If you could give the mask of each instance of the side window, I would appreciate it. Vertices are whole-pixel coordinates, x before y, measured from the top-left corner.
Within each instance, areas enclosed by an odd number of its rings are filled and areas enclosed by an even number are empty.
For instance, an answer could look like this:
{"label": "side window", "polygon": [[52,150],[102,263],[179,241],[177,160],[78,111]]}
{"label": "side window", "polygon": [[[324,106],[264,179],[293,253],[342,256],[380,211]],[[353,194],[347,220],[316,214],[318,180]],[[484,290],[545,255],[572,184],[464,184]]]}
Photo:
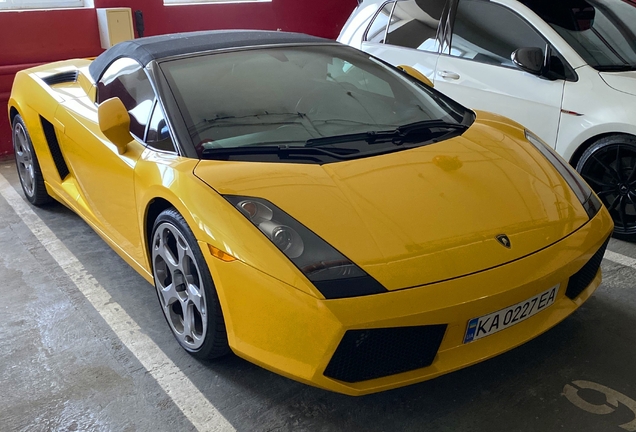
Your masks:
{"label": "side window", "polygon": [[384,39],[389,18],[395,2],[390,2],[385,4],[378,14],[374,18],[367,32],[365,40],[369,42],[376,43],[384,43]]}
{"label": "side window", "polygon": [[397,2],[389,27],[386,43],[392,45],[432,52],[439,52],[439,46],[437,36],[441,18],[445,11],[447,0],[429,0],[425,1],[417,0],[406,0]]}
{"label": "side window", "polygon": [[546,41],[526,21],[508,8],[494,3],[481,0],[460,0],[455,21],[451,45],[451,55],[493,65],[514,67],[511,57],[514,51],[523,47],[529,47],[542,48],[545,53]]}
{"label": "side window", "polygon": [[156,103],[149,125],[146,142],[149,146],[160,150],[169,151],[176,151],[172,141],[162,108],[159,103]]}
{"label": "side window", "polygon": [[420,0],[405,0],[403,1],[387,3],[376,16],[368,29],[366,41],[374,43],[384,43],[392,45],[432,52],[439,52],[437,34],[441,18],[446,8],[447,0],[428,0],[424,2]]}
{"label": "side window", "polygon": [[118,97],[123,103],[130,115],[131,120],[130,129],[131,133],[143,141],[146,128],[155,97],[153,89],[147,76],[142,67],[134,60],[127,58],[123,58],[117,60],[111,64],[97,84],[97,98],[98,104],[113,97]]}

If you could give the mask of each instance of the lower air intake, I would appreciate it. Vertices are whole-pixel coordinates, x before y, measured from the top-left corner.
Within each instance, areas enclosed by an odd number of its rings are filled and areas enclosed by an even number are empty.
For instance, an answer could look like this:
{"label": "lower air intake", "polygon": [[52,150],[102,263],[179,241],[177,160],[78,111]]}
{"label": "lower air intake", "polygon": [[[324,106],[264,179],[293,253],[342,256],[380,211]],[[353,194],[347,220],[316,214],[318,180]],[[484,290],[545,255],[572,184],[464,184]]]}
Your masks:
{"label": "lower air intake", "polygon": [[568,286],[566,292],[566,296],[571,299],[574,299],[580,295],[593,281],[598,271],[609,241],[609,237],[601,247],[583,267],[569,279]]}
{"label": "lower air intake", "polygon": [[429,366],[434,360],[445,333],[447,325],[439,325],[387,328],[360,330],[350,330],[346,332],[325,371],[325,376],[342,381],[352,383],[388,376]]}

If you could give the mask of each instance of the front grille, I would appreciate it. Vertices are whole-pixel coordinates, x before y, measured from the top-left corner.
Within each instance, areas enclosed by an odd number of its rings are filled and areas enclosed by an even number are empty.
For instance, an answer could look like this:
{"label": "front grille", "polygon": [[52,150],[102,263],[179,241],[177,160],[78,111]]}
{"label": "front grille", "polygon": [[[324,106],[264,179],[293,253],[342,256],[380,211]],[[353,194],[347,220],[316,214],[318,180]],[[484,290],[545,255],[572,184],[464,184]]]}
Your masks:
{"label": "front grille", "polygon": [[64,180],[69,174],[69,170],[62,153],[56,134],[55,128],[51,122],[40,116],[41,122],[50,152],[61,180]]}
{"label": "front grille", "polygon": [[51,75],[47,77],[42,79],[47,85],[52,86],[56,84],[71,82],[76,82],[78,78],[78,71],[70,71],[68,72],[63,72]]}
{"label": "front grille", "polygon": [[431,365],[434,360],[445,333],[447,324],[439,325],[372,329],[347,331],[343,337],[324,373],[325,376],[346,382],[353,383],[383,377],[421,368]]}
{"label": "front grille", "polygon": [[593,281],[598,271],[606,249],[609,242],[609,237],[602,246],[582,268],[569,279],[568,286],[566,292],[566,296],[571,299],[574,299],[580,295]]}

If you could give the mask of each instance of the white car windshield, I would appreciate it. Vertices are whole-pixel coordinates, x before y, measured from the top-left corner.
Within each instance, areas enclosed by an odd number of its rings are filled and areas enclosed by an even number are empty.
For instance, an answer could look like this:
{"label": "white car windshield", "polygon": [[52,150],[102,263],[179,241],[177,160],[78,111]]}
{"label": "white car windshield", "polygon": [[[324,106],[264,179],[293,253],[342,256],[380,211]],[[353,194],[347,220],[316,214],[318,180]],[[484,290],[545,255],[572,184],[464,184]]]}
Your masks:
{"label": "white car windshield", "polygon": [[558,32],[578,53],[589,65],[601,71],[617,71],[636,70],[636,3],[629,0],[522,0],[522,2],[540,16]]}

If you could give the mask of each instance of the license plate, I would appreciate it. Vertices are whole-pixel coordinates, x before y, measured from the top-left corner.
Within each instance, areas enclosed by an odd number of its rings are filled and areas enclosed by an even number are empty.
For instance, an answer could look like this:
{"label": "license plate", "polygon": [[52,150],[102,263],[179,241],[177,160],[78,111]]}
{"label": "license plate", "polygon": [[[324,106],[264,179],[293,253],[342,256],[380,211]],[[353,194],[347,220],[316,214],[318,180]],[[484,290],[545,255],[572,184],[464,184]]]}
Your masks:
{"label": "license plate", "polygon": [[467,329],[464,340],[465,343],[480,339],[505,329],[525,320],[550,306],[554,303],[557,296],[560,285],[557,285],[529,299],[499,311],[484,316],[471,319],[468,323]]}

